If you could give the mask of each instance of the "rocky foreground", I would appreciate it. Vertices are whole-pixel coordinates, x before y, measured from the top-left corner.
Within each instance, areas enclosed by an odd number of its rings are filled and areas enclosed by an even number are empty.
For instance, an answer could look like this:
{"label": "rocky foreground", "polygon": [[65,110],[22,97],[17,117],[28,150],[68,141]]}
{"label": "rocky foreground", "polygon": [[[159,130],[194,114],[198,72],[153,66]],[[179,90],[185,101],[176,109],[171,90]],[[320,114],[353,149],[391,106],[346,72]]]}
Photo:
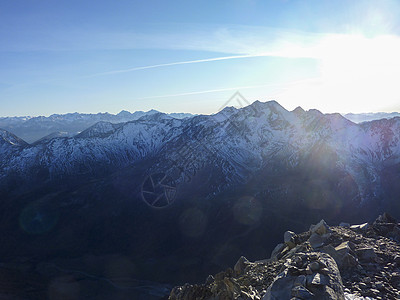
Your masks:
{"label": "rocky foreground", "polygon": [[400,223],[389,215],[385,213],[377,218],[372,224],[350,225],[345,223],[330,227],[322,220],[316,225],[312,225],[309,231],[298,234],[288,231],[284,235],[284,242],[276,246],[270,258],[260,261],[250,262],[242,256],[233,268],[209,277],[204,284],[186,285],[174,288],[169,296],[169,300],[190,300],[211,299],[215,300],[236,299],[268,300],[331,299],[346,300],[379,299],[400,299]]}

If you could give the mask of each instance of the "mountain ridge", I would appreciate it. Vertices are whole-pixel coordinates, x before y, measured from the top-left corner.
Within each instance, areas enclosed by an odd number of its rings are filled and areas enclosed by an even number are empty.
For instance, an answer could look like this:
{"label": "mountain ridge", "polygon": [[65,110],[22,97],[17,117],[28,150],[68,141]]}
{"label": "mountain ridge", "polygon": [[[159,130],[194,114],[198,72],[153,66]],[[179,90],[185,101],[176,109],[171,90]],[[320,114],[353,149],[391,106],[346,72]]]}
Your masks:
{"label": "mountain ridge", "polygon": [[[72,174],[79,164],[90,170],[97,164],[105,164],[119,166],[131,164],[155,155],[159,161],[149,171],[169,172],[173,169],[185,169],[200,170],[202,163],[216,161],[224,182],[232,182],[244,180],[256,170],[260,170],[268,161],[280,157],[290,166],[295,167],[305,154],[317,151],[327,151],[335,154],[337,158],[335,165],[350,175],[357,184],[362,200],[381,188],[379,182],[371,182],[369,178],[377,178],[384,163],[389,159],[395,164],[400,163],[400,118],[384,119],[358,124],[351,122],[339,114],[324,114],[316,110],[305,111],[298,109],[288,111],[275,101],[263,102],[257,101],[244,108],[226,108],[217,114],[196,116],[186,119],[175,119],[166,114],[157,112],[143,116],[136,120],[117,124],[101,121],[74,137],[60,137],[43,141],[38,145],[23,145],[24,149],[19,156],[14,154],[8,169],[18,173],[28,172],[35,166],[48,169],[52,177],[58,174]],[[183,159],[189,161],[189,167],[182,164],[178,151],[181,147],[190,149],[191,153],[185,153]],[[175,179],[179,182],[183,182],[186,175],[184,170]],[[66,154],[66,148],[71,148],[72,152]],[[32,157],[41,157],[38,162]]]}

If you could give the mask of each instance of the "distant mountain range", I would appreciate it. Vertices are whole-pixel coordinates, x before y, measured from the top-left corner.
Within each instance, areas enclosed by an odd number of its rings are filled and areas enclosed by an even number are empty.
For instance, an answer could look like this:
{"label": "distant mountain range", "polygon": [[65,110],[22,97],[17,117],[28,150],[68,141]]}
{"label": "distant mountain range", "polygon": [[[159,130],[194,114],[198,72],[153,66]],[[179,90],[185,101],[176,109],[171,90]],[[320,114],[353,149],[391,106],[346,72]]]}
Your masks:
{"label": "distant mountain range", "polygon": [[358,123],[370,121],[382,119],[388,119],[400,116],[400,113],[396,112],[388,113],[383,112],[380,112],[376,113],[362,113],[356,114],[352,113],[344,114],[344,117],[355,123]]}
{"label": "distant mountain range", "polygon": [[[48,117],[41,116],[37,117],[30,117],[26,116],[22,117],[4,117],[0,118],[0,128],[13,133],[29,143],[34,143],[41,139],[49,139],[56,136],[73,136],[86,129],[98,122],[102,122],[121,123],[136,120],[146,115],[154,114],[159,112],[155,110],[151,110],[146,112],[142,111],[137,111],[133,113],[124,110],[115,115],[109,113],[87,114],[76,113],[62,114],[54,114]],[[184,118],[192,116],[192,114],[184,113],[171,113],[170,116],[176,118]]]}
{"label": "distant mountain range", "polygon": [[[323,218],[332,224],[342,221],[354,223],[375,218],[380,212],[389,211],[396,217],[400,217],[399,189],[400,175],[400,116],[356,124],[338,114],[325,114],[313,109],[306,111],[299,107],[290,112],[274,101],[255,103],[240,109],[228,107],[213,115],[202,115],[180,118],[158,112],[148,113],[127,122],[114,122],[111,115],[109,121],[100,121],[72,136],[54,135],[30,145],[7,130],[0,130],[0,196],[1,243],[0,258],[16,255],[47,259],[53,256],[79,256],[89,253],[123,253],[136,263],[142,279],[175,283],[200,280],[206,275],[234,263],[241,254],[251,259],[263,258],[280,239],[284,231],[295,226],[301,230]],[[81,120],[78,114],[70,118]],[[191,272],[195,267],[199,272]]]}
{"label": "distant mountain range", "polygon": [[[0,117],[0,128],[8,131],[14,134],[29,143],[34,143],[40,140],[47,140],[56,137],[71,137],[76,135],[98,122],[122,123],[136,120],[144,116],[159,113],[159,111],[151,110],[146,112],[142,111],[137,111],[133,113],[124,110],[115,115],[107,113],[89,114],[74,113],[64,114],[55,114],[48,117],[41,116],[37,117],[31,117],[27,116],[19,117]],[[355,123],[358,123],[386,118],[387,119],[400,116],[400,113],[394,112],[392,113],[366,113],[354,114],[350,113],[342,116]],[[171,113],[166,114],[174,118],[182,119],[194,116],[193,114],[187,113]]]}

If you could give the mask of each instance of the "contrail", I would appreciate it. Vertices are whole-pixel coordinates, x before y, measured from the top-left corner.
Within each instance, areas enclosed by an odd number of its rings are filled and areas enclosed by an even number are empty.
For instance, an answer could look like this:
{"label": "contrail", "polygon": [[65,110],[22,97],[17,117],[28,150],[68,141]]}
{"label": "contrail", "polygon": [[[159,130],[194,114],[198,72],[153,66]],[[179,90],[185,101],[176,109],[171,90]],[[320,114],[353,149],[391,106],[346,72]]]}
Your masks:
{"label": "contrail", "polygon": [[205,59],[185,61],[169,63],[159,64],[132,68],[117,70],[106,72],[85,76],[86,78],[89,77],[93,77],[123,73],[131,72],[141,70],[156,68],[172,66],[178,65],[191,64],[210,62],[234,59],[238,59],[258,57],[264,57],[273,55],[273,53],[263,53],[261,54],[256,54],[240,55],[220,57]]}

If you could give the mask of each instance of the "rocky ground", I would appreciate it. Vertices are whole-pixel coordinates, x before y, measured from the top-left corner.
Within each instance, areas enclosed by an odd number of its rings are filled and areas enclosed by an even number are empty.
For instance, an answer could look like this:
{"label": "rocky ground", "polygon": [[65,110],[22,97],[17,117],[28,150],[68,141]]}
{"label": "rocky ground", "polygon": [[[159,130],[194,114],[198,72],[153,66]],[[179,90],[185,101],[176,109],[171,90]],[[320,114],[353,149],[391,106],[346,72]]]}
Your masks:
{"label": "rocky ground", "polygon": [[285,233],[283,243],[276,246],[269,259],[254,262],[250,262],[242,256],[233,268],[207,278],[204,284],[191,285],[187,284],[173,289],[170,295],[169,300],[232,299],[294,300],[305,299],[336,299],[341,300],[400,299],[400,224],[389,215],[385,213],[377,218],[372,224],[351,225],[343,223],[338,226],[329,227],[323,220],[317,224],[311,226],[309,231],[299,234],[289,231]]}

